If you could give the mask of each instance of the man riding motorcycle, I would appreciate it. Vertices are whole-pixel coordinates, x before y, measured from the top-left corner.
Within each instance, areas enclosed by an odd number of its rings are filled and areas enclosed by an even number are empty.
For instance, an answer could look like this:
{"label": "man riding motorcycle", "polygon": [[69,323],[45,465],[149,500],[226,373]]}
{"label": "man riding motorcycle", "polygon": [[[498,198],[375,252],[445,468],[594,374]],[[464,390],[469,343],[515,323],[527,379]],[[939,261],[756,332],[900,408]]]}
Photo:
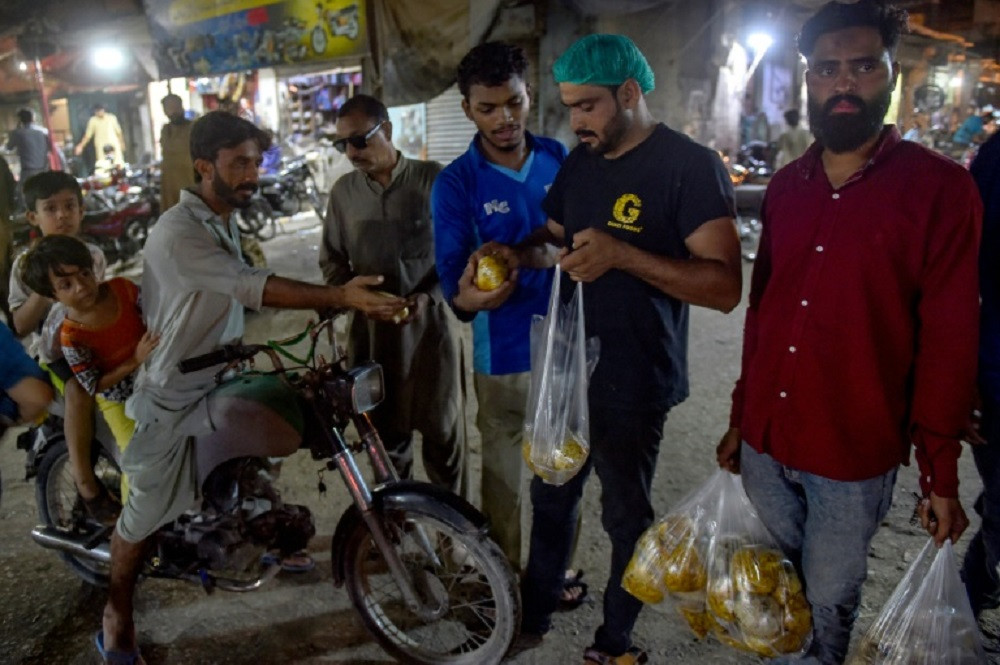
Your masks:
{"label": "man riding motorcycle", "polygon": [[[261,154],[268,146],[268,137],[253,124],[225,112],[212,112],[197,120],[192,128],[192,156],[197,176],[195,187],[182,191],[180,202],[163,214],[147,241],[142,286],[146,324],[162,332],[160,344],[141,369],[128,408],[138,425],[121,464],[130,481],[130,491],[112,539],[109,598],[97,642],[105,661],[142,663],[136,644],[133,617],[133,594],[144,557],[146,539],[162,525],[171,521],[190,507],[199,491],[192,439],[213,432],[205,398],[215,385],[213,369],[181,375],[177,363],[237,341],[242,337],[244,306],[259,310],[262,305],[285,308],[354,308],[377,320],[388,320],[407,303],[402,299],[380,295],[366,288],[381,283],[381,277],[360,276],[341,287],[317,286],[275,276],[266,269],[248,267],[240,260],[239,235],[230,213],[249,204],[257,185]],[[287,443],[276,438],[274,455],[290,455]]]}

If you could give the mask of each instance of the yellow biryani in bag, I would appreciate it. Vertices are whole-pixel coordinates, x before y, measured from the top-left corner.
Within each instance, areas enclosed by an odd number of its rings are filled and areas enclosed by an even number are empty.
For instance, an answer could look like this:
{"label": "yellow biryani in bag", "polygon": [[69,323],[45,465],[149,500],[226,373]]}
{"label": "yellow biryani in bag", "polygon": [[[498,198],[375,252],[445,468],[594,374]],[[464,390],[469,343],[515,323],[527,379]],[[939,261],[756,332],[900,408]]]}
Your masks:
{"label": "yellow biryani in bag", "polygon": [[583,466],[590,452],[570,433],[560,447],[553,449],[550,454],[539,459],[537,455],[533,457],[532,442],[526,438],[522,445],[522,455],[529,469],[548,483],[559,485],[564,483],[574,476]]}

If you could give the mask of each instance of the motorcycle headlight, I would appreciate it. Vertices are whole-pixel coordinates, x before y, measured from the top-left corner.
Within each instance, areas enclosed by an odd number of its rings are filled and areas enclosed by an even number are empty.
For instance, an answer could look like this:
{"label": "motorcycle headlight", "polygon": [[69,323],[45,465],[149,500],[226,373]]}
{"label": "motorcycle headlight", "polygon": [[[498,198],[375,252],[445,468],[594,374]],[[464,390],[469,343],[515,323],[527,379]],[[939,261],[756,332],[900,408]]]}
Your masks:
{"label": "motorcycle headlight", "polygon": [[350,369],[347,373],[349,397],[353,410],[357,413],[363,413],[369,411],[382,402],[384,395],[384,385],[382,368],[379,364],[372,362]]}

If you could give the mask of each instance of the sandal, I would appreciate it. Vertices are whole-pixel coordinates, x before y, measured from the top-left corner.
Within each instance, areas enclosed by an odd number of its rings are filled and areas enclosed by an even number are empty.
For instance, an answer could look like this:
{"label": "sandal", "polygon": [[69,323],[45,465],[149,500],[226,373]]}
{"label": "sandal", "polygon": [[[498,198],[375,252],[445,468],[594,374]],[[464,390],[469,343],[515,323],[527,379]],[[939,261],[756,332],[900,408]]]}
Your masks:
{"label": "sandal", "polygon": [[137,648],[131,651],[109,650],[104,647],[104,642],[103,629],[95,634],[94,639],[95,645],[105,665],[146,665],[146,661],[142,658],[141,654]]}
{"label": "sandal", "polygon": [[281,558],[277,554],[271,553],[267,553],[262,556],[262,563],[268,566],[280,564],[282,572],[292,573],[302,573],[312,571],[316,565],[315,560],[304,550],[293,553]]}
{"label": "sandal", "polygon": [[593,647],[588,647],[584,652],[583,661],[583,665],[637,665],[648,662],[648,654],[637,647],[633,647],[629,649],[623,654],[619,656],[612,656]]}
{"label": "sandal", "polygon": [[102,483],[98,483],[99,491],[97,495],[90,499],[85,499],[78,494],[78,499],[81,501],[86,512],[92,519],[104,526],[114,526],[117,520],[122,508],[121,504],[114,498]]}
{"label": "sandal", "polygon": [[582,581],[584,570],[578,570],[574,575],[565,577],[562,589],[563,593],[579,590],[578,595],[574,598],[566,598],[560,597],[557,607],[557,611],[566,612],[576,609],[585,604],[593,604],[593,600],[588,594],[589,589],[587,584]]}

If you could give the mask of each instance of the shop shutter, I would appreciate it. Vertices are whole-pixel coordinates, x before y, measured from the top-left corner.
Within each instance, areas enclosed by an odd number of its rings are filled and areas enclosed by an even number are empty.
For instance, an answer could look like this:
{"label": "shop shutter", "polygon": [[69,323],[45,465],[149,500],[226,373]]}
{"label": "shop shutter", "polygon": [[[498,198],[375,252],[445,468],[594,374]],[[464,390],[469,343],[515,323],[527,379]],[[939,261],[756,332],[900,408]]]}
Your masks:
{"label": "shop shutter", "polygon": [[467,119],[461,107],[462,97],[456,84],[443,93],[427,102],[426,107],[426,121],[427,159],[446,165],[468,149],[469,144],[476,132],[475,124]]}

